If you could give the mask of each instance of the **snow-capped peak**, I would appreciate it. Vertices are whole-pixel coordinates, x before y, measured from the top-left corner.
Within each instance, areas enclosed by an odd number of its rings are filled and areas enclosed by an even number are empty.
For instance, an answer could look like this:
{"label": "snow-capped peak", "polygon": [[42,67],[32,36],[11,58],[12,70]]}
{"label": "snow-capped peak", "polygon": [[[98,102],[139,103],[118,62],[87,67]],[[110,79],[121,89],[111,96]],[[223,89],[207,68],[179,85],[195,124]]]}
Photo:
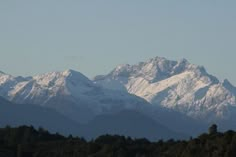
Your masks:
{"label": "snow-capped peak", "polygon": [[168,60],[164,57],[161,57],[157,56],[153,58],[151,58],[146,62],[164,62]]}
{"label": "snow-capped peak", "polygon": [[40,75],[35,76],[34,75],[33,80],[37,82],[37,84],[49,87],[52,86],[61,86],[65,85],[66,81],[69,81],[75,84],[77,83],[81,83],[81,82],[85,83],[90,84],[91,82],[88,78],[79,72],[72,70],[69,70],[71,69],[60,72],[52,72]]}
{"label": "snow-capped peak", "polygon": [[19,82],[23,81],[25,79],[21,77],[15,77],[5,73],[1,72],[0,73],[0,96],[7,97],[8,97],[8,92],[13,89],[15,85]]}
{"label": "snow-capped peak", "polygon": [[29,77],[25,78],[20,76],[16,77],[6,74],[0,74],[0,95],[8,99],[20,103],[27,102],[34,104],[43,104],[53,97],[60,95],[71,96],[77,97],[83,92],[90,90],[94,83],[85,76],[79,72],[70,69],[60,72],[51,72],[39,75],[33,77]]}
{"label": "snow-capped peak", "polygon": [[[114,78],[119,77],[119,78],[132,77],[136,77],[134,78],[140,77],[145,78],[147,81],[152,82],[156,82],[181,73],[185,71],[195,71],[196,74],[201,75],[208,75],[204,67],[203,66],[199,66],[192,64],[189,63],[186,59],[182,59],[178,61],[172,61],[162,57],[155,57],[145,62],[141,62],[137,64],[133,65],[125,64],[117,66],[111,73],[103,77],[110,77]],[[95,77],[95,81],[97,79],[102,79],[102,76],[98,76],[100,77]]]}
{"label": "snow-capped peak", "polygon": [[[39,75],[17,82],[10,84],[9,88],[4,88],[6,90],[1,91],[3,88],[0,88],[0,95],[14,102],[21,104],[21,103],[34,104],[52,108],[65,115],[66,115],[75,120],[78,121],[78,117],[82,116],[93,116],[101,113],[110,111],[115,110],[121,110],[126,108],[130,109],[148,103],[144,100],[128,93],[127,92],[115,91],[103,88],[96,85],[95,83],[79,72],[70,69],[60,72],[51,72]],[[89,117],[84,117],[86,120]]]}
{"label": "snow-capped peak", "polygon": [[69,69],[64,71],[61,73],[69,79],[74,79],[78,81],[89,83],[91,83],[91,80],[81,73],[77,71]]}
{"label": "snow-capped peak", "polygon": [[186,59],[182,59],[179,61],[173,61],[160,57],[155,57],[145,62],[141,62],[135,65],[131,65],[119,66],[108,75],[101,76],[97,79],[94,80],[97,84],[107,88],[122,90],[126,89],[129,93],[134,94],[145,99],[154,105],[161,105],[167,108],[170,108],[184,113],[192,117],[203,118],[209,116],[209,121],[217,117],[224,117],[227,112],[227,106],[232,105],[236,105],[236,88],[227,81],[220,83],[217,78],[207,73],[206,69],[204,67],[189,63]]}
{"label": "snow-capped peak", "polygon": [[77,78],[81,78],[88,79],[88,78],[79,72],[71,69],[68,69],[62,72],[63,75],[68,77],[73,75],[74,76],[79,77]]}

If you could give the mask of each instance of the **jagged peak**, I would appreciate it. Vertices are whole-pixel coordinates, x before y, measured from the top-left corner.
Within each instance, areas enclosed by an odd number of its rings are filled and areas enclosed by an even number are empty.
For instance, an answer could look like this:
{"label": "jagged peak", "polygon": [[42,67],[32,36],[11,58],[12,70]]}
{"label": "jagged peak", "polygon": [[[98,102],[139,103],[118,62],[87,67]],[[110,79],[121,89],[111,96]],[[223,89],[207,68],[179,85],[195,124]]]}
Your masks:
{"label": "jagged peak", "polygon": [[[176,62],[176,61],[168,59],[164,57],[163,57],[158,56],[151,58],[145,62],[152,62],[165,61],[171,61]],[[182,58],[177,62],[182,63],[189,63],[189,62],[186,58]]]}
{"label": "jagged peak", "polygon": [[157,56],[157,57],[152,58],[144,62],[138,62],[140,63],[134,65],[124,64],[118,65],[108,76],[116,77],[117,76],[122,77],[137,76],[141,76],[143,75],[146,79],[148,75],[148,79],[155,80],[155,81],[181,73],[185,71],[192,71],[198,74],[199,75],[205,75],[210,76],[206,71],[204,67],[193,64],[190,63],[187,59],[183,58],[178,61],[175,61],[167,59],[166,58]]}
{"label": "jagged peak", "polygon": [[140,62],[145,64],[140,64],[138,65],[150,64],[154,64],[159,66],[166,65],[164,64],[171,66],[173,68],[178,66],[181,67],[179,66],[183,67],[187,67],[189,65],[194,65],[190,63],[187,59],[183,58],[178,61],[172,60],[170,60],[164,57],[160,57],[158,56],[153,58],[152,58],[148,60],[145,62]]}
{"label": "jagged peak", "polygon": [[145,61],[143,65],[152,65],[156,66],[156,65],[160,66],[164,66],[169,65],[173,66],[178,63],[176,62],[178,61],[175,61],[169,60],[163,57],[157,57],[159,56],[152,58],[146,61],[146,63]]}
{"label": "jagged peak", "polygon": [[164,57],[161,57],[157,56],[148,60],[151,62],[156,61],[154,62],[158,61],[162,61],[169,60]]}
{"label": "jagged peak", "polygon": [[120,71],[131,67],[130,66],[129,64],[121,64],[119,65],[115,68],[115,71]]}
{"label": "jagged peak", "polygon": [[190,64],[188,68],[190,70],[197,70],[202,73],[207,73],[205,67],[200,65]]}
{"label": "jagged peak", "polygon": [[132,72],[132,67],[134,67],[128,64],[121,64],[119,65],[112,71],[111,72],[111,73],[107,75],[112,76],[114,77],[115,76],[129,76],[130,72]]}

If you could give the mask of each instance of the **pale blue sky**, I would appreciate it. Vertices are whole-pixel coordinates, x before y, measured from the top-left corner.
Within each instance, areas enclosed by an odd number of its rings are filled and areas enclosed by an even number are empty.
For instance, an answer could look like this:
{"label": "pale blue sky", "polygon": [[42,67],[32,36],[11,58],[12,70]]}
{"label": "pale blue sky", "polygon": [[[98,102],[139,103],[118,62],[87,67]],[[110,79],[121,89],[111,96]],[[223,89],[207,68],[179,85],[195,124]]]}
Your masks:
{"label": "pale blue sky", "polygon": [[221,79],[227,78],[236,85],[236,17],[236,0],[122,0],[56,0],[2,0],[0,3],[0,70],[15,75],[21,75],[25,76],[57,70],[74,69],[79,71],[90,77],[100,74],[105,74],[112,70],[116,65],[126,63],[133,64],[157,56],[165,57],[169,59],[176,60],[184,58],[195,64],[204,65],[209,73],[213,74]]}

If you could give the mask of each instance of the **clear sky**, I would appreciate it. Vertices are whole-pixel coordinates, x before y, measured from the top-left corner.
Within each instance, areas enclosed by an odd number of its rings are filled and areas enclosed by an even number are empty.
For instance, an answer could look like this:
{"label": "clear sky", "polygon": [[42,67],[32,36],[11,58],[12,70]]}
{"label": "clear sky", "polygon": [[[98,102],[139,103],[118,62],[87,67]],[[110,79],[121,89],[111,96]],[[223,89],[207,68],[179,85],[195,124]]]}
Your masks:
{"label": "clear sky", "polygon": [[73,69],[81,72],[89,77],[92,77],[98,74],[105,74],[112,70],[116,65],[126,63],[133,64],[157,56],[165,57],[172,60],[178,60],[182,58],[187,58],[192,63],[205,66],[208,72],[222,79],[227,78],[236,85],[236,0],[126,0],[28,0],[2,0],[0,3],[0,70],[13,75],[20,75],[27,76],[57,70]]}

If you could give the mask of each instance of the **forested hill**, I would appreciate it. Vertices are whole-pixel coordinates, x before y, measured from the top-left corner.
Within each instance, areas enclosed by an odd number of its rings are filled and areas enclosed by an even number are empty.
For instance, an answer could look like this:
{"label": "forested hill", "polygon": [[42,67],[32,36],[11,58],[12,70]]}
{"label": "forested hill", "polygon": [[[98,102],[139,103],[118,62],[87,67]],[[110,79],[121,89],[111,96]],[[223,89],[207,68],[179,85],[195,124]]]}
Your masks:
{"label": "forested hill", "polygon": [[176,141],[171,139],[167,141],[163,141],[151,142],[146,139],[132,139],[128,137],[113,135],[103,135],[92,141],[87,141],[82,138],[74,137],[70,136],[66,137],[58,134],[51,134],[42,128],[36,130],[33,127],[23,126],[16,128],[7,127],[0,129],[0,157],[89,157],[160,157],[236,157],[236,131],[229,131],[222,133],[217,132],[217,125],[212,125],[209,129],[208,133],[205,133],[194,139],[191,138],[187,141]]}

